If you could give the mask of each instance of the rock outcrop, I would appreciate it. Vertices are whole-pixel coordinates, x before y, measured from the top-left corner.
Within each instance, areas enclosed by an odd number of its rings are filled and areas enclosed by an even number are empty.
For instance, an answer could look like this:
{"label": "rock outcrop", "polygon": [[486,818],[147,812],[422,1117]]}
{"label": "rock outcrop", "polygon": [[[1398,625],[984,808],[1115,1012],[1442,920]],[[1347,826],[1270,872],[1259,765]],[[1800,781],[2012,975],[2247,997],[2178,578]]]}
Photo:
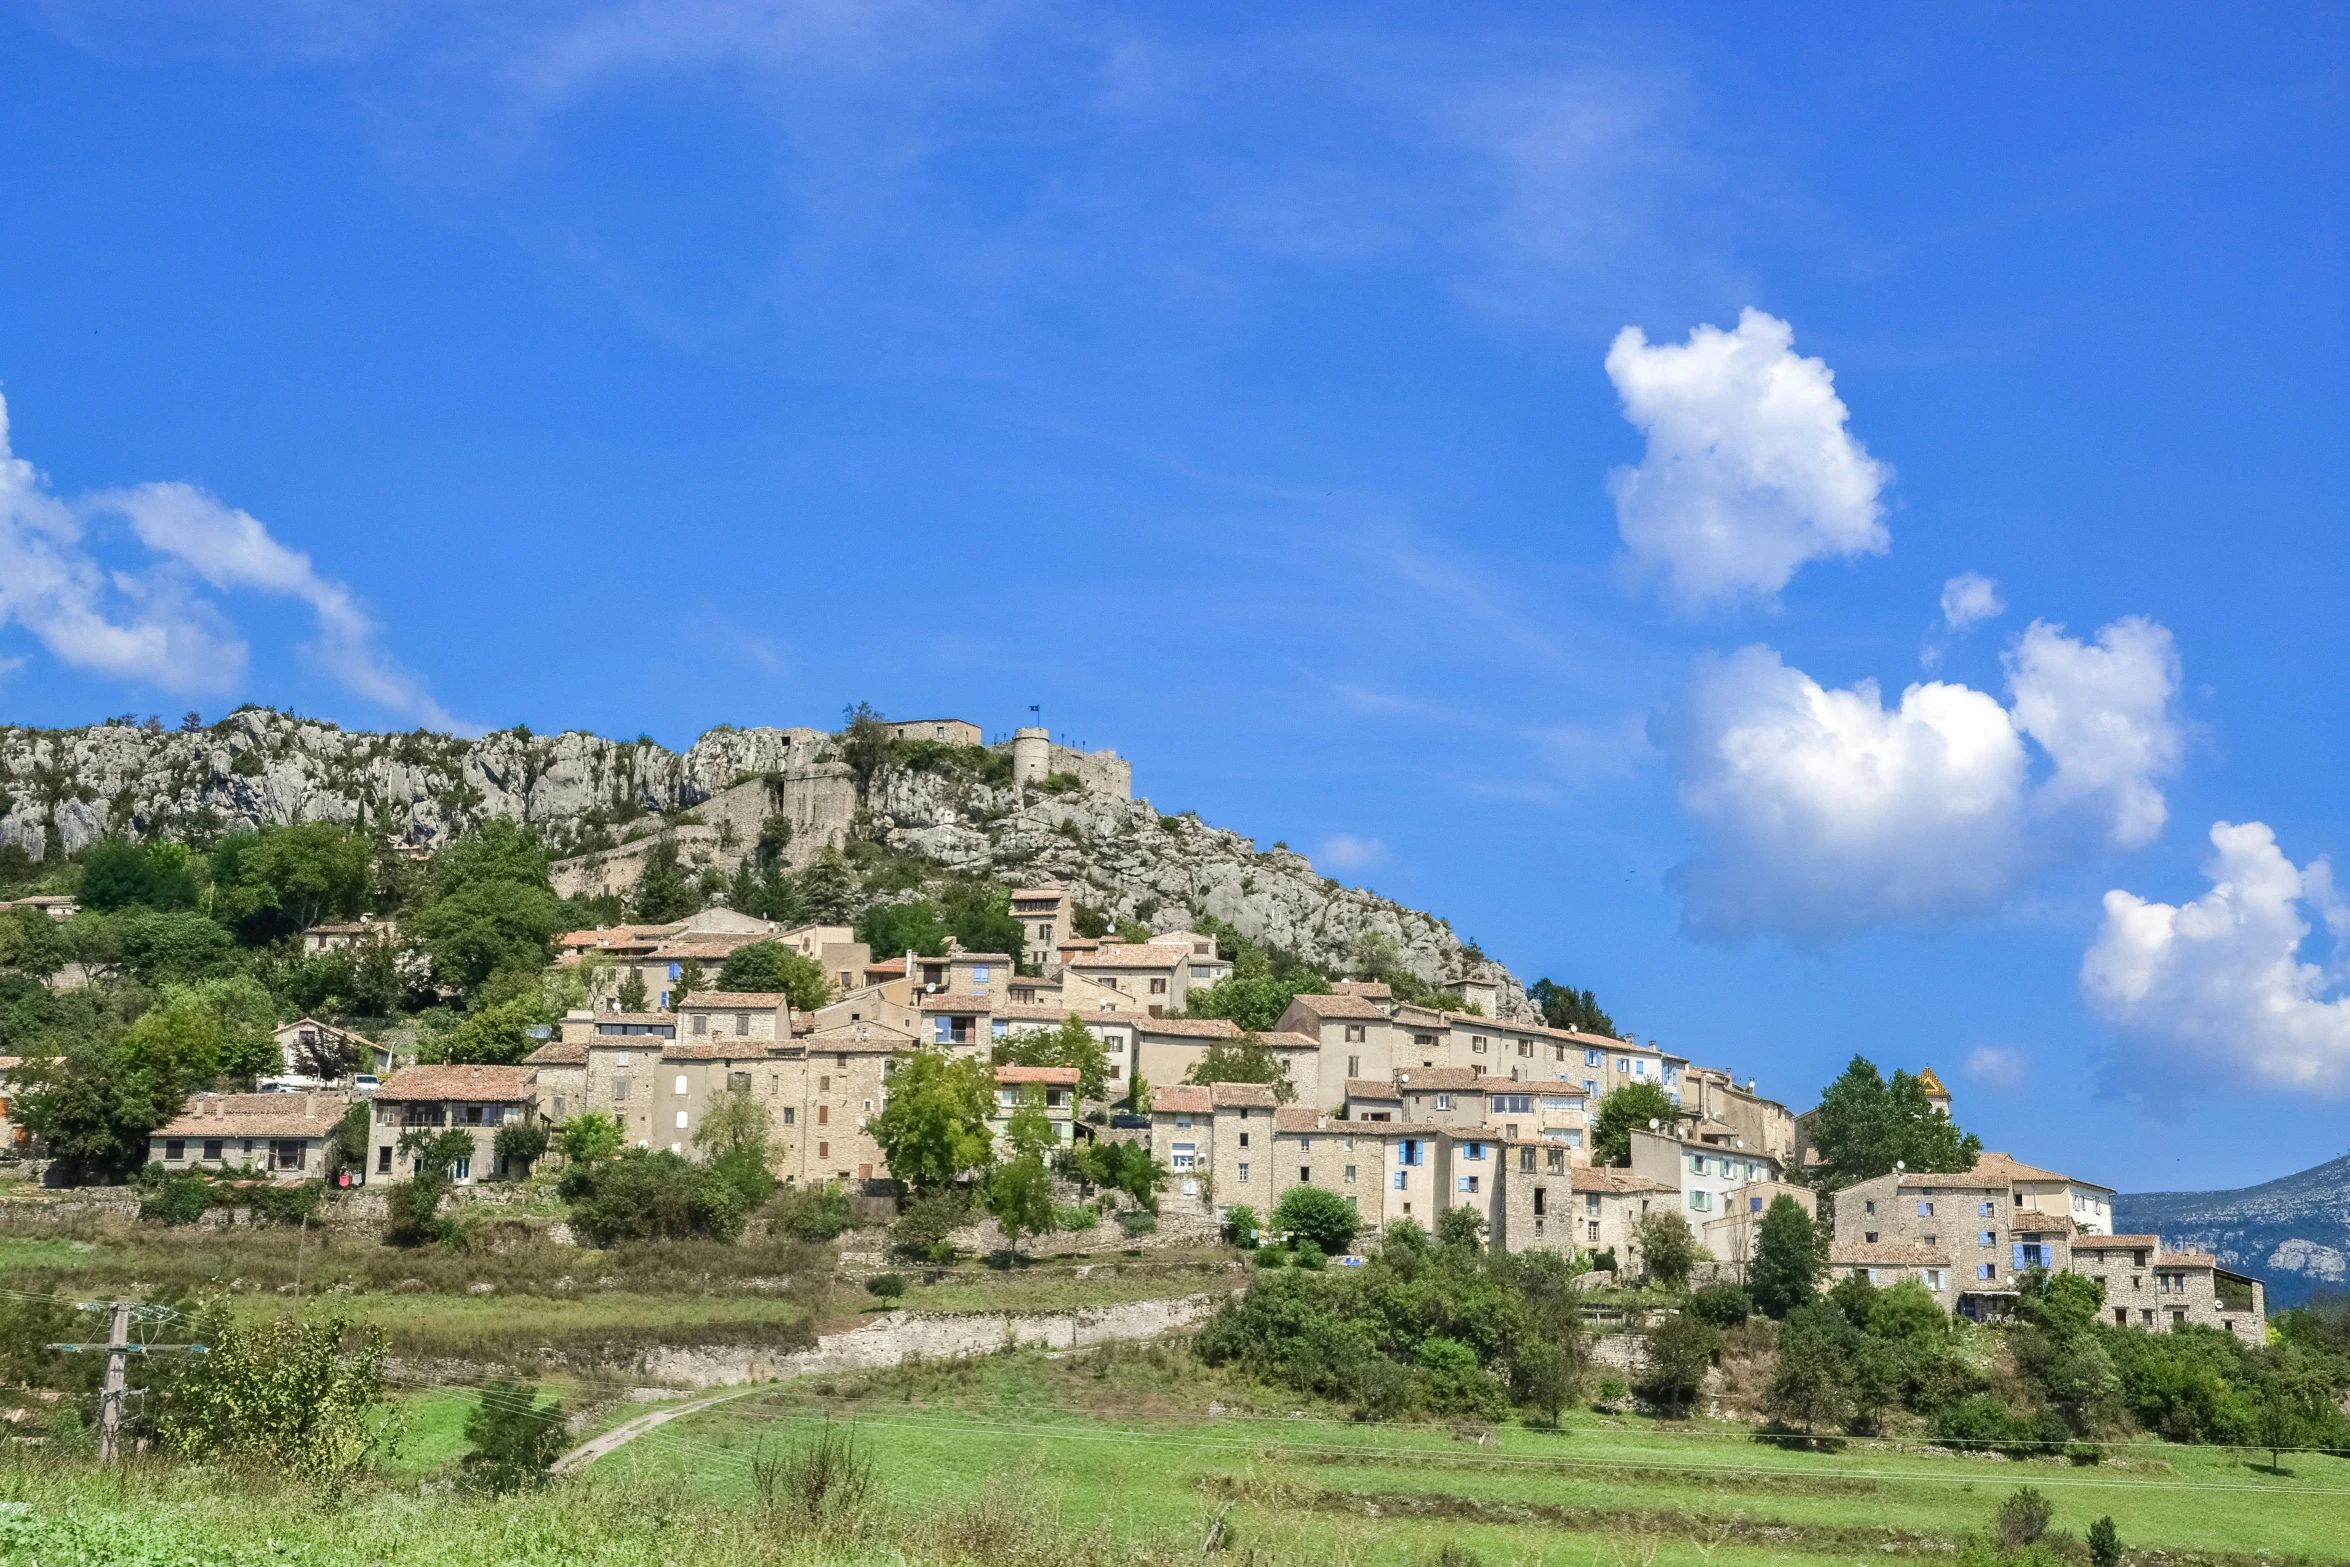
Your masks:
{"label": "rock outcrop", "polygon": [[196,732],[151,731],[120,724],[69,730],[0,729],[0,839],[36,859],[77,852],[103,836],[199,837],[235,828],[325,820],[360,825],[426,852],[479,821],[501,816],[538,825],[559,856],[556,884],[565,894],[618,891],[634,884],[646,854],[666,836],[689,866],[734,867],[777,815],[792,823],[788,857],[797,866],[852,832],[941,866],[1029,884],[1065,885],[1114,917],[1165,931],[1208,914],[1339,974],[1360,970],[1373,956],[1434,984],[1471,978],[1498,986],[1502,1016],[1531,1015],[1518,980],[1459,941],[1444,921],[1319,875],[1305,856],[1211,827],[1190,814],[1163,816],[1147,801],[1081,787],[1058,794],[951,761],[882,770],[862,803],[833,736],[817,729],[715,728],[681,754],[644,739],[616,741],[578,731],[543,737],[518,729],[469,740],[428,732],[370,734],[251,708]]}
{"label": "rock outcrop", "polygon": [[2231,1191],[2125,1194],[2114,1198],[2115,1233],[2155,1233],[2170,1247],[2211,1252],[2223,1266],[2264,1279],[2271,1312],[2296,1303],[2311,1294],[2350,1288],[2350,1155],[2267,1183]]}

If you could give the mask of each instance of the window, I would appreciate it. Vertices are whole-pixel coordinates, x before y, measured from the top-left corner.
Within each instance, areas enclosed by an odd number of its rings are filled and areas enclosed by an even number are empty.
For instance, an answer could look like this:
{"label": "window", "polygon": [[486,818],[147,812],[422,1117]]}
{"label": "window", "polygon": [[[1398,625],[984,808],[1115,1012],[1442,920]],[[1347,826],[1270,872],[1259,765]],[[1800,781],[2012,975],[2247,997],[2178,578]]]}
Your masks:
{"label": "window", "polygon": [[794,1125],[796,1118],[796,1107],[790,1106],[784,1106],[782,1114],[783,1125]]}
{"label": "window", "polygon": [[389,1174],[392,1168],[393,1149],[389,1146],[379,1146],[379,1156],[376,1168],[378,1173]]}
{"label": "window", "polygon": [[1926,1288],[1934,1292],[1941,1292],[1945,1287],[1943,1270],[1938,1269],[1923,1270],[1922,1278]]}
{"label": "window", "polygon": [[616,1067],[625,1068],[631,1064],[631,1053],[626,1051],[615,1052],[613,1063]]}
{"label": "window", "polygon": [[1196,1144],[1187,1142],[1179,1142],[1171,1145],[1170,1156],[1170,1168],[1176,1171],[1189,1171],[1197,1167]]}
{"label": "window", "polygon": [[1242,1183],[1247,1183],[1250,1179],[1250,1166],[1248,1162],[1243,1161],[1238,1164],[1238,1180]]}
{"label": "window", "polygon": [[707,1035],[709,1019],[706,1014],[697,1013],[693,1017],[690,1033],[699,1036]]}
{"label": "window", "polygon": [[1300,1165],[1299,1170],[1299,1184],[1304,1185],[1311,1184],[1311,1166]]}
{"label": "window", "polygon": [[1866,1216],[1875,1216],[1876,1210],[1876,1205],[1873,1200],[1865,1202],[1864,1206]]}
{"label": "window", "polygon": [[1453,1106],[1452,1096],[1448,1094],[1438,1094],[1436,1098],[1436,1108],[1440,1111],[1449,1111]]}
{"label": "window", "polygon": [[729,1072],[728,1077],[728,1087],[730,1092],[749,1093],[752,1088],[752,1074],[746,1072]]}
{"label": "window", "polygon": [[1930,1248],[1938,1247],[1938,1236],[1930,1233],[1922,1237],[1923,1244]]}
{"label": "window", "polygon": [[689,1091],[689,1079],[687,1074],[675,1074],[673,1086],[673,1094],[677,1096],[685,1096]]}
{"label": "window", "polygon": [[1398,1163],[1404,1165],[1418,1165],[1424,1162],[1425,1147],[1421,1139],[1403,1139],[1399,1145],[1398,1154]]}
{"label": "window", "polygon": [[734,1017],[734,1032],[737,1037],[747,1037],[750,1032],[750,1015],[746,1013],[736,1013]]}
{"label": "window", "polygon": [[1190,970],[1191,979],[1200,980],[1213,980],[1213,970],[1206,965],[1193,964]]}
{"label": "window", "polygon": [[682,966],[678,963],[670,963],[668,967],[668,979],[674,982],[681,978],[682,972]]}
{"label": "window", "polygon": [[1978,1232],[1978,1248],[1991,1248],[1995,1243],[1995,1232],[1989,1231]]}
{"label": "window", "polygon": [[222,1158],[223,1142],[219,1139],[206,1139],[203,1145],[203,1159],[210,1161],[218,1161]]}
{"label": "window", "polygon": [[1496,1095],[1492,1101],[1492,1109],[1498,1113],[1533,1114],[1534,1102],[1532,1095],[1505,1095]]}
{"label": "window", "polygon": [[1238,1146],[1245,1148],[1250,1145],[1250,1133],[1243,1131],[1238,1134]]}
{"label": "window", "polygon": [[952,1020],[947,1017],[942,1016],[933,1018],[934,1043],[947,1044],[952,1042]]}
{"label": "window", "polygon": [[1584,1065],[1589,1066],[1597,1066],[1601,1064],[1603,1059],[1602,1052],[1592,1048],[1587,1048],[1584,1052]]}
{"label": "window", "polygon": [[1585,1195],[1585,1211],[1588,1216],[1597,1217],[1601,1212],[1601,1197],[1595,1193]]}
{"label": "window", "polygon": [[818,1154],[820,1159],[828,1159],[829,1155],[829,1146],[828,1142],[819,1142]]}
{"label": "window", "polygon": [[1357,1169],[1355,1165],[1350,1164],[1343,1167],[1343,1180],[1347,1183],[1354,1183],[1357,1179]]}
{"label": "window", "polygon": [[1168,992],[1168,980],[1163,977],[1153,977],[1150,982],[1150,994],[1163,995]]}
{"label": "window", "polygon": [[1471,1141],[1462,1145],[1462,1156],[1464,1160],[1482,1162],[1486,1156],[1486,1145],[1478,1141]]}
{"label": "window", "polygon": [[1875,1231],[1865,1231],[1863,1238],[1865,1244],[1876,1244],[1879,1240],[1879,1232]]}
{"label": "window", "polygon": [[991,977],[991,970],[989,965],[980,964],[972,966],[971,976],[973,983],[984,983],[989,981]]}
{"label": "window", "polygon": [[1689,1194],[1690,1205],[1692,1209],[1699,1211],[1710,1211],[1712,1198],[1710,1193],[1701,1189],[1693,1191]]}
{"label": "window", "polygon": [[1522,1057],[1531,1057],[1533,1053],[1532,1042],[1521,1039],[1518,1043],[1518,1054]]}
{"label": "window", "polygon": [[1355,1079],[1360,1077],[1360,1055],[1348,1055],[1347,1060],[1347,1078]]}
{"label": "window", "polygon": [[1977,1211],[1979,1216],[1991,1216],[1994,1210],[1992,1202],[1987,1200],[1979,1203]]}
{"label": "window", "polygon": [[1929,1201],[1920,1201],[1917,1205],[1917,1212],[1919,1217],[1934,1217],[1934,1204]]}
{"label": "window", "polygon": [[686,1130],[689,1122],[689,1112],[682,1110],[678,1110],[675,1117],[675,1125],[678,1130]]}
{"label": "window", "polygon": [[991,1038],[1001,1039],[1007,1036],[1009,1027],[1008,1023],[1001,1019],[996,1019],[991,1022]]}
{"label": "window", "polygon": [[613,1079],[612,1088],[612,1098],[616,1101],[626,1101],[629,1096],[630,1083],[628,1078],[623,1076]]}
{"label": "window", "polygon": [[1298,1147],[1301,1152],[1306,1152],[1310,1151],[1310,1137],[1305,1135],[1301,1135],[1298,1139]]}
{"label": "window", "polygon": [[1977,1265],[1976,1278],[1980,1281],[1988,1281],[1994,1278],[1994,1270],[1991,1264],[1985,1263]]}
{"label": "window", "polygon": [[1393,1181],[1394,1189],[1401,1190],[1406,1189],[1407,1181],[1407,1171],[1399,1169],[1394,1172]]}
{"label": "window", "polygon": [[1465,1174],[1458,1177],[1457,1190],[1463,1194],[1474,1194],[1478,1192],[1478,1176],[1471,1174]]}
{"label": "window", "polygon": [[165,1144],[165,1160],[176,1161],[184,1158],[184,1141],[180,1139],[168,1139]]}
{"label": "window", "polygon": [[1349,1043],[1363,1043],[1366,1039],[1366,1025],[1354,1023],[1344,1025],[1344,1042]]}
{"label": "window", "polygon": [[829,1105],[820,1104],[816,1107],[818,1111],[817,1124],[822,1125],[829,1125]]}
{"label": "window", "polygon": [[1527,1146],[1520,1149],[1520,1170],[1524,1173],[1531,1173],[1535,1170],[1536,1151],[1533,1147]]}
{"label": "window", "polygon": [[1482,1054],[1487,1052],[1488,1042],[1485,1036],[1472,1036],[1471,1045],[1472,1053]]}
{"label": "window", "polygon": [[1587,1096],[1596,1096],[1598,1089],[1597,1079],[1585,1079],[1583,1087]]}
{"label": "window", "polygon": [[1620,1073],[1629,1072],[1631,1063],[1629,1057],[1618,1057],[1616,1063],[1616,1070]]}

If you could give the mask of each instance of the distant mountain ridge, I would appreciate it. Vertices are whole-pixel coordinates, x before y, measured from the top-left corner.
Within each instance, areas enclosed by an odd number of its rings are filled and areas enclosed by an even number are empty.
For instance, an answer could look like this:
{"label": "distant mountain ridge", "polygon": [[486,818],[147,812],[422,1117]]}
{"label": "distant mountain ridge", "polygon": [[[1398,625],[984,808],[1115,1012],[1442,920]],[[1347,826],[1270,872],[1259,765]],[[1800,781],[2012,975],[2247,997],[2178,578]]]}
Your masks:
{"label": "distant mountain ridge", "polygon": [[2212,1252],[2224,1266],[2264,1280],[2272,1312],[2321,1291],[2350,1289],[2350,1154],[2267,1183],[2229,1191],[2148,1193],[2117,1196],[2114,1201],[2115,1227],[2118,1233],[2159,1234],[2167,1244]]}

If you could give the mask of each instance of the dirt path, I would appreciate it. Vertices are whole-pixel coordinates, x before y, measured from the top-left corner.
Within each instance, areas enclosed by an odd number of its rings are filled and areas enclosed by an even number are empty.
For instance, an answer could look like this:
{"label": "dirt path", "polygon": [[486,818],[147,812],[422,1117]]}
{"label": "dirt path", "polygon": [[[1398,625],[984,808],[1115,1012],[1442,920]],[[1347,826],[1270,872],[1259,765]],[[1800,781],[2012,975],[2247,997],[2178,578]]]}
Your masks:
{"label": "dirt path", "polygon": [[1050,1352],[1068,1352],[1108,1341],[1147,1338],[1201,1321],[1225,1299],[1224,1292],[1205,1292],[1179,1298],[1038,1314],[928,1314],[895,1311],[850,1331],[821,1336],[813,1349],[774,1358],[753,1350],[667,1350],[647,1355],[642,1369],[691,1386],[724,1385],[727,1390],[638,1416],[564,1454],[553,1467],[557,1473],[574,1472],[668,1422],[792,1377],[895,1366],[909,1359],[943,1359],[985,1354],[1022,1344],[1041,1344]]}

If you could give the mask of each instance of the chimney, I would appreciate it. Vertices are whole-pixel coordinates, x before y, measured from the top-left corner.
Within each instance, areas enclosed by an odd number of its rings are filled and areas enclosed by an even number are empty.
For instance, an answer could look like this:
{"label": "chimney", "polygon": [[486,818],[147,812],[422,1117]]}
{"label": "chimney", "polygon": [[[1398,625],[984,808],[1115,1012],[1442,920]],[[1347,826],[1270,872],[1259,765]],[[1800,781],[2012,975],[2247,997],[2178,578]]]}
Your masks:
{"label": "chimney", "polygon": [[314,1090],[305,1090],[303,1115],[306,1120],[315,1118],[315,1108],[316,1094]]}

